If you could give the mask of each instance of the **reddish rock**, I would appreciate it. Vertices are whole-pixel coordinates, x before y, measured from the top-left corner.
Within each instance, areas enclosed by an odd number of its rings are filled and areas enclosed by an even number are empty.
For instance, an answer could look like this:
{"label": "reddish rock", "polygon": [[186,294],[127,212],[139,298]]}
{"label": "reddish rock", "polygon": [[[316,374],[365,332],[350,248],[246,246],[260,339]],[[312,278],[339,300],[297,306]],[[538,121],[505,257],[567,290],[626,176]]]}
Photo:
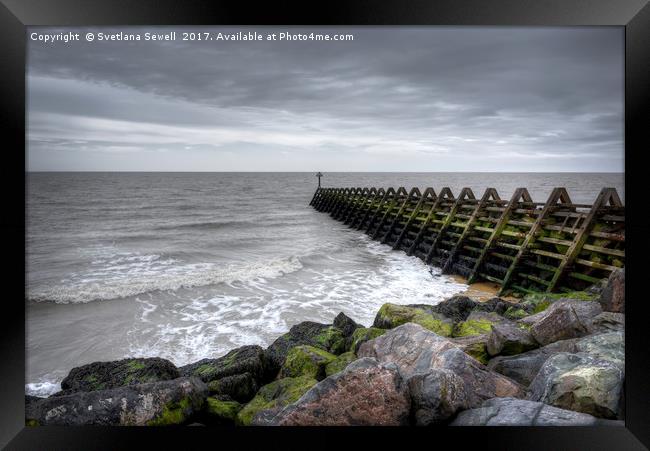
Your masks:
{"label": "reddish rock", "polygon": [[530,331],[535,340],[542,345],[546,345],[557,341],[580,337],[588,334],[588,328],[581,322],[577,313],[571,305],[561,305],[553,309],[546,315],[532,325]]}
{"label": "reddish rock", "polygon": [[268,424],[275,425],[304,426],[347,426],[358,425],[395,426],[408,424],[410,405],[410,398],[407,385],[403,382],[395,365],[384,365],[371,358],[363,358],[352,363],[343,371],[327,378],[313,387],[295,403],[288,406],[277,414]]}
{"label": "reddish rock", "polygon": [[625,313],[625,273],[624,268],[613,271],[609,278],[606,286],[601,294],[599,301],[604,311],[619,313]]}

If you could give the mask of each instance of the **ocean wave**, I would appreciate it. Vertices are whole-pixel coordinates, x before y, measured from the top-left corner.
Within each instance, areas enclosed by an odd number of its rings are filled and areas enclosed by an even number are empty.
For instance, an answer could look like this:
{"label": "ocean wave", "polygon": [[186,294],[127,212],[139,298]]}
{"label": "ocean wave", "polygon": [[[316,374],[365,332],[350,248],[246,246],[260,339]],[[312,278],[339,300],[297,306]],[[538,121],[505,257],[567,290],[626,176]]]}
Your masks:
{"label": "ocean wave", "polygon": [[192,288],[225,283],[246,282],[258,279],[273,279],[302,269],[303,265],[297,255],[268,261],[242,264],[219,265],[211,263],[184,264],[172,259],[164,259],[157,255],[121,255],[107,261],[95,261],[99,269],[79,274],[73,274],[56,285],[40,288],[28,289],[28,300],[35,302],[52,302],[61,304],[113,300],[155,291],[176,290],[183,288]]}
{"label": "ocean wave", "polygon": [[60,382],[58,382],[51,380],[46,380],[38,382],[25,384],[25,394],[27,395],[41,397],[47,397],[61,390]]}

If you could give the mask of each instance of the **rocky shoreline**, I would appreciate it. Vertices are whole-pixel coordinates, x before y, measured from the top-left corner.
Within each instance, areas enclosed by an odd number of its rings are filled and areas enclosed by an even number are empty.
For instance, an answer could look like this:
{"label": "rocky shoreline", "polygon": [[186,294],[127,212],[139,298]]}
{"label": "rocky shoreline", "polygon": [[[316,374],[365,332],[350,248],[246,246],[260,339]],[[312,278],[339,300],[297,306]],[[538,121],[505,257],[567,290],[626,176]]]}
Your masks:
{"label": "rocky shoreline", "polygon": [[436,305],[382,305],[371,327],[363,327],[341,312],[330,324],[301,322],[264,349],[259,346],[242,346],[219,358],[202,360],[179,368],[162,358],[132,358],[109,362],[97,362],[72,369],[61,385],[62,390],[45,399],[26,395],[26,422],[27,426],[52,425],[290,425],[442,425],[457,426],[500,425],[533,426],[623,425],[624,415],[625,348],[624,341],[624,270],[617,270],[603,286],[595,286],[584,292],[528,295],[516,304],[496,297],[483,302],[457,295]]}

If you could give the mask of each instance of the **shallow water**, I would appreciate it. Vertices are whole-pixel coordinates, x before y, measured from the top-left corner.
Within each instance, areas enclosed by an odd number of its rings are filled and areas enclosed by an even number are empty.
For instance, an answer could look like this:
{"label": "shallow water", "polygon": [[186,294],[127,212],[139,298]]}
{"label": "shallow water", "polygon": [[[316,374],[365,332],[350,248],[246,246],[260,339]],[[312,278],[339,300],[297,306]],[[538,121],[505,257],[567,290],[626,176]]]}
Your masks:
{"label": "shallow water", "polygon": [[[436,303],[468,287],[413,258],[371,240],[362,232],[353,230],[308,206],[317,181],[312,173],[32,173],[28,175],[27,216],[27,392],[43,396],[58,390],[60,381],[72,367],[98,360],[110,360],[133,356],[162,356],[180,366],[207,357],[218,357],[237,345],[254,344],[266,346],[299,321],[329,322],[341,311],[368,326],[382,303]],[[464,186],[470,186],[479,197],[487,186],[496,187],[503,198],[508,199],[517,186],[527,186],[535,201],[544,201],[554,186],[566,186],[575,203],[592,203],[603,186],[615,186],[623,199],[623,174],[332,173],[324,175],[323,186],[433,186],[436,190],[449,185],[455,194]]]}

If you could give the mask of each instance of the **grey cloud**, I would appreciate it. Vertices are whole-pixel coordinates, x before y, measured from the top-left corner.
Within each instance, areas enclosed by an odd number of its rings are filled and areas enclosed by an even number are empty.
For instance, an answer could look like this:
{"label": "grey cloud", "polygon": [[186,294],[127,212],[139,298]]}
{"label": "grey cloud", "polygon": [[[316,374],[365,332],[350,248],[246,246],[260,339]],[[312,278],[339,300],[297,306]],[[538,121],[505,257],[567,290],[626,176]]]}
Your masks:
{"label": "grey cloud", "polygon": [[[42,159],[50,147],[67,148],[66,154],[81,149],[80,139],[88,149],[147,151],[162,145],[172,154],[168,161],[178,161],[188,154],[186,147],[213,149],[215,167],[223,167],[219,152],[241,152],[243,158],[229,157],[227,170],[248,169],[247,148],[268,154],[267,170],[282,170],[288,163],[272,156],[285,152],[302,155],[300,170],[313,170],[321,162],[318,153],[331,156],[354,155],[355,167],[342,167],[327,170],[390,170],[400,153],[414,156],[411,170],[457,168],[456,160],[471,156],[474,161],[465,161],[468,170],[495,170],[492,161],[502,159],[504,170],[513,168],[509,155],[518,162],[515,170],[537,170],[548,155],[558,155],[554,170],[569,170],[584,166],[573,161],[580,156],[600,155],[603,161],[595,170],[623,170],[623,32],[613,28],[530,28],[377,27],[364,29],[318,28],[307,31],[354,33],[354,42],[86,42],[52,46],[30,41],[28,55],[30,168],[47,169]],[[284,32],[284,27],[215,28],[211,31]],[[111,31],[142,32],[152,29],[121,28]],[[140,169],[151,167],[143,156]],[[436,166],[431,165],[431,154],[437,157]]]}

